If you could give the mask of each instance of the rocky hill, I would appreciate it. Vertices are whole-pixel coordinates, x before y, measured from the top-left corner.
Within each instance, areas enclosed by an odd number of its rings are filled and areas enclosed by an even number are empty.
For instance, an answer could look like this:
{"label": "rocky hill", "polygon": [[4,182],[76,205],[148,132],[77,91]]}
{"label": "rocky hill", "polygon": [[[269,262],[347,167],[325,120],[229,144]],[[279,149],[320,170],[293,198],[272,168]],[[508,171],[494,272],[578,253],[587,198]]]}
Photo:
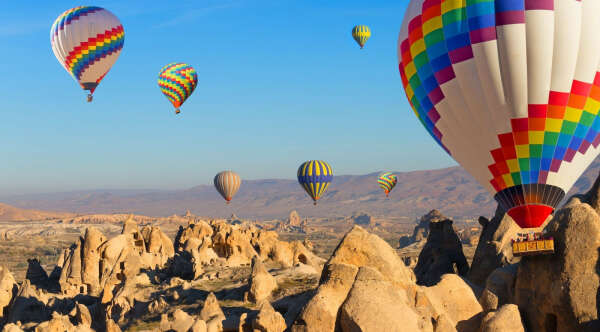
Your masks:
{"label": "rocky hill", "polygon": [[[166,191],[137,191],[105,190],[82,192],[27,195],[4,197],[0,200],[21,208],[47,210],[60,210],[76,212],[82,214],[127,212],[157,216],[168,216],[188,209],[196,215],[208,215],[218,217],[227,217],[234,213],[244,218],[275,219],[285,219],[291,210],[296,209],[303,217],[338,217],[361,211],[378,217],[401,216],[414,218],[423,215],[434,208],[453,218],[476,218],[480,215],[491,215],[496,207],[493,199],[473,178],[460,167],[408,172],[396,172],[399,182],[387,200],[375,181],[379,172],[363,175],[346,175],[336,176],[325,195],[315,207],[295,180],[272,179],[268,180],[244,180],[238,193],[230,205],[225,205],[222,199],[211,185],[201,185],[184,190]],[[600,161],[595,161],[576,184],[572,192],[581,192],[587,190],[600,170]]]}
{"label": "rocky hill", "polygon": [[0,203],[0,221],[17,221],[40,220],[66,218],[74,216],[72,213],[31,210],[19,208],[12,206],[6,204]]}

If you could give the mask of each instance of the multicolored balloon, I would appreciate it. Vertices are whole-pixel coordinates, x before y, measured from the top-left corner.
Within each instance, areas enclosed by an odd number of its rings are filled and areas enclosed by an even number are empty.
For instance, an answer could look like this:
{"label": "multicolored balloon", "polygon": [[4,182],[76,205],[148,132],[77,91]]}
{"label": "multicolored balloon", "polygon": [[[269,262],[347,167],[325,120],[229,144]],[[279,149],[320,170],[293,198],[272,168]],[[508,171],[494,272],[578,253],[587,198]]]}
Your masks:
{"label": "multicolored balloon", "polygon": [[227,202],[228,204],[239,189],[241,184],[241,179],[238,174],[232,171],[222,171],[215,176],[214,181],[214,185],[216,189]]}
{"label": "multicolored balloon", "polygon": [[416,115],[436,142],[485,187],[521,228],[533,228],[542,225],[582,173],[600,153],[600,21],[600,1],[522,1],[505,0],[483,1],[472,4],[468,1],[411,0],[406,12],[397,43],[400,74],[407,97]]}
{"label": "multicolored balloon", "polygon": [[180,107],[188,98],[196,88],[198,79],[196,71],[190,65],[183,63],[170,63],[161,69],[158,76],[158,84],[161,91],[173,105],[175,108],[175,114],[180,114]]}
{"label": "multicolored balloon", "polygon": [[378,183],[380,187],[384,190],[386,197],[388,197],[389,193],[394,188],[397,183],[397,176],[389,172],[386,172],[381,174],[378,178]]}
{"label": "multicolored balloon", "polygon": [[371,32],[368,26],[364,25],[356,25],[352,30],[352,35],[355,41],[357,42],[361,49],[362,49],[367,41],[370,37],[371,36]]}
{"label": "multicolored balloon", "polygon": [[323,161],[311,160],[312,161],[307,161],[301,164],[297,172],[298,181],[304,189],[313,200],[316,206],[317,202],[326,191],[333,178],[333,174],[332,169],[329,164]]}
{"label": "multicolored balloon", "polygon": [[80,85],[83,89],[89,91],[88,102],[92,101],[94,91],[100,82],[114,64],[119,56],[124,44],[124,32],[123,27],[117,17],[107,10],[99,7],[81,6],[66,11],[56,19],[50,30],[50,39],[53,52],[60,63],[67,71]]}

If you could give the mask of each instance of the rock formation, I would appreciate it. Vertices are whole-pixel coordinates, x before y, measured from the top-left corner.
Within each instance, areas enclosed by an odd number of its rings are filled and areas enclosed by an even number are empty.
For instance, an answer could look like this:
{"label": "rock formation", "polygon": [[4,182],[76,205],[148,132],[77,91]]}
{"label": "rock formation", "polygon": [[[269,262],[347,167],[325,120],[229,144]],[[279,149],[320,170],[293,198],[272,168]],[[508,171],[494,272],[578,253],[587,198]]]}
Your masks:
{"label": "rock formation", "polygon": [[255,256],[252,260],[251,275],[249,281],[249,291],[247,296],[249,300],[254,302],[259,303],[270,298],[272,293],[277,287],[277,283],[275,279],[266,269],[259,257]]}
{"label": "rock formation", "polygon": [[263,301],[260,306],[260,310],[256,317],[252,322],[251,325],[253,332],[282,332],[286,330],[286,325],[284,319],[279,312],[275,311],[268,301]]}
{"label": "rock formation", "polygon": [[288,225],[291,226],[296,227],[300,227],[301,225],[301,219],[299,215],[296,210],[294,210],[290,212],[288,220]]}
{"label": "rock formation", "polygon": [[215,295],[211,292],[207,297],[204,302],[203,307],[199,315],[200,319],[206,322],[208,332],[213,331],[217,332],[222,330],[222,323],[226,318],[221,308]]}
{"label": "rock formation", "polygon": [[26,278],[30,281],[32,285],[34,285],[39,288],[48,288],[50,281],[48,276],[46,272],[41,265],[38,259],[34,258],[32,259],[28,259],[28,268],[26,272]]}
{"label": "rock formation", "polygon": [[400,238],[399,243],[399,248],[403,248],[412,244],[420,242],[425,242],[428,236],[429,232],[429,223],[443,220],[448,219],[439,212],[439,211],[434,209],[425,215],[421,217],[418,223],[415,227],[411,236],[404,236]]}
{"label": "rock formation", "polygon": [[600,285],[600,266],[599,262],[600,234],[600,217],[598,213],[598,178],[593,188],[585,195],[572,198],[563,208],[556,212],[546,228],[548,235],[554,238],[556,252],[552,255],[523,258],[519,264],[515,287],[515,301],[521,310],[528,330],[535,331],[600,331],[600,321],[598,316]]}
{"label": "rock formation", "polygon": [[253,225],[242,224],[232,225],[222,220],[213,220],[209,223],[199,220],[189,223],[187,227],[181,227],[176,237],[175,246],[177,253],[172,261],[171,268],[173,274],[189,280],[198,278],[204,271],[205,266],[216,264],[226,267],[249,266],[254,256],[259,256],[263,261],[269,260],[287,268],[300,263],[311,266],[319,272],[324,260],[315,255],[299,241],[287,242],[279,240],[277,232],[260,230]]}
{"label": "rock formation", "polygon": [[0,265],[0,323],[2,320],[2,318],[6,316],[6,311],[9,305],[17,293],[18,289],[18,286],[13,276],[7,268]]}
{"label": "rock formation", "polygon": [[498,206],[494,217],[490,220],[484,217],[479,217],[479,223],[483,227],[468,275],[468,279],[472,282],[483,287],[489,274],[497,268],[518,262],[520,258],[512,256],[512,240],[516,238],[518,233],[522,232],[519,226]]}
{"label": "rock formation", "polygon": [[388,330],[392,331],[399,326],[403,327],[402,331],[433,331],[434,327],[448,327],[463,332],[475,330],[479,327],[482,309],[470,287],[459,277],[452,274],[443,276],[439,284],[433,287],[421,287],[416,285],[414,275],[385,241],[356,225],[351,231],[346,234],[324,267],[318,288],[299,312],[290,328],[292,332],[315,332]]}
{"label": "rock formation", "polygon": [[517,306],[513,304],[508,304],[503,306],[495,312],[491,312],[485,315],[482,321],[480,332],[525,332],[521,319],[521,315]]}
{"label": "rock formation", "polygon": [[[339,324],[343,331],[393,331],[401,327],[406,331],[419,331],[418,322],[419,318],[416,312],[411,308],[405,291],[395,286],[374,268],[364,266],[359,268],[352,286],[340,309]],[[371,297],[371,301],[364,300]]]}
{"label": "rock formation", "polygon": [[461,241],[455,232],[450,219],[434,218],[429,218],[429,232],[427,240],[419,256],[418,261],[414,269],[418,284],[431,286],[435,284],[440,280],[441,276],[447,273],[457,273],[462,276],[466,276],[469,268],[466,258],[463,253]]}
{"label": "rock formation", "polygon": [[71,248],[65,251],[57,264],[61,271],[59,282],[61,290],[65,295],[85,294],[98,295],[105,287],[114,285],[128,278],[133,278],[137,275],[141,268],[154,269],[164,266],[168,259],[174,255],[173,246],[169,238],[156,227],[145,226],[140,232],[135,223],[130,219],[124,223],[122,234],[108,240],[94,227],[87,228],[84,236],[77,241]]}

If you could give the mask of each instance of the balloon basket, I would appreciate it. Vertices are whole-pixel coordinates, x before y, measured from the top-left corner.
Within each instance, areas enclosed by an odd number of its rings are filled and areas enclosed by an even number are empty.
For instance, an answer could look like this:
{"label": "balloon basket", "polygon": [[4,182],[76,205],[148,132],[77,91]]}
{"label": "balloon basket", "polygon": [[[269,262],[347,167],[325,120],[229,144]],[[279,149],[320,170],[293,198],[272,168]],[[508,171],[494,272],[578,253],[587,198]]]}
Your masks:
{"label": "balloon basket", "polygon": [[93,95],[92,94],[88,94],[87,97],[87,102],[92,102],[93,98]]}
{"label": "balloon basket", "polygon": [[175,114],[180,114],[181,113],[180,109],[176,109],[175,112]]}
{"label": "balloon basket", "polygon": [[512,241],[513,256],[519,257],[522,256],[530,256],[537,255],[554,254],[554,241],[552,237],[544,237],[542,233],[529,233],[527,234],[518,234],[518,238]]}

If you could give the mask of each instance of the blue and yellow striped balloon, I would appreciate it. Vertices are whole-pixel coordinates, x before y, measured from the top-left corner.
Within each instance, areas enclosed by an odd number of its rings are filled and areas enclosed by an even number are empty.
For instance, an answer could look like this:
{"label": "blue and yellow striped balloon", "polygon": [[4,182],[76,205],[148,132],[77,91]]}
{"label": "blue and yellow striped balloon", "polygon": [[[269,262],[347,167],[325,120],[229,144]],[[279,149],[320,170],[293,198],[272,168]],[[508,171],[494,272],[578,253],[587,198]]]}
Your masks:
{"label": "blue and yellow striped balloon", "polygon": [[325,161],[311,160],[303,163],[300,166],[297,173],[298,181],[304,189],[313,200],[315,206],[320,198],[326,191],[333,178],[332,168]]}
{"label": "blue and yellow striped balloon", "polygon": [[378,178],[378,182],[379,186],[383,189],[387,197],[391,191],[395,186],[397,183],[397,176],[389,172],[386,172],[381,174]]}
{"label": "blue and yellow striped balloon", "polygon": [[362,49],[367,41],[370,37],[371,36],[371,32],[368,26],[364,25],[356,25],[352,30],[352,35],[354,39],[359,45],[361,49]]}

